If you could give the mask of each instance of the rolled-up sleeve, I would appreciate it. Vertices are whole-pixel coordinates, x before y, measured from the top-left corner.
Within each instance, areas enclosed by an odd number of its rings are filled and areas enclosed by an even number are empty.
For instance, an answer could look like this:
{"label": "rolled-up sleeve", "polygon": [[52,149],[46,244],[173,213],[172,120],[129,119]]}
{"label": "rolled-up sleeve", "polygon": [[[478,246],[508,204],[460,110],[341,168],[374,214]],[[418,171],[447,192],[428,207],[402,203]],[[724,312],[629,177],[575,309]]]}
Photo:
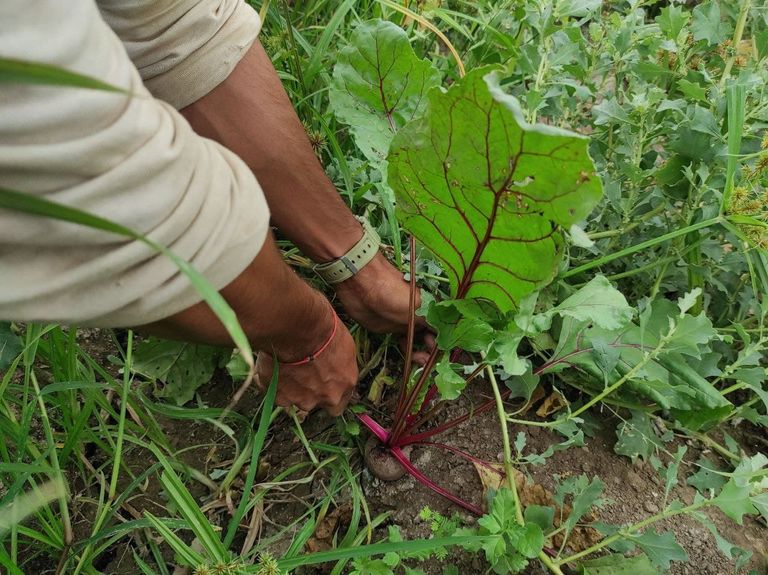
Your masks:
{"label": "rolled-up sleeve", "polygon": [[[239,275],[260,251],[268,231],[269,212],[262,191],[249,169],[238,157],[216,143],[197,136],[173,107],[150,96],[120,41],[104,22],[93,0],[7,0],[0,3],[0,57],[43,62],[91,76],[129,91],[133,95],[64,87],[0,84],[0,186],[71,206],[110,219],[143,234],[191,262],[218,290]],[[74,224],[0,209],[0,319],[53,321],[101,326],[131,326],[156,321],[188,307],[201,299],[186,277],[170,261],[141,242]]]}
{"label": "rolled-up sleeve", "polygon": [[138,70],[146,86],[152,94],[179,109],[192,103],[208,93],[226,78],[256,39],[260,28],[258,13],[241,0],[96,0],[104,19],[122,41],[130,58]]}

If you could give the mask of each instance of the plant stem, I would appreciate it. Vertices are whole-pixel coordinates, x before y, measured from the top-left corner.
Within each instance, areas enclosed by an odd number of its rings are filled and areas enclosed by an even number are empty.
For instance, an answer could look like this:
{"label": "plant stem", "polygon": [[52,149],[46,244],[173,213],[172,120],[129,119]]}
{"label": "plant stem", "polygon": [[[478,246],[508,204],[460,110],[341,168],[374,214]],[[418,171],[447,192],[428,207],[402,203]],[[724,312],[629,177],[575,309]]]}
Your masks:
{"label": "plant stem", "polygon": [[496,378],[492,368],[489,364],[486,368],[486,370],[494,395],[502,435],[503,445],[504,465],[508,486],[512,492],[516,506],[516,517],[517,521],[520,525],[524,525],[524,519],[518,492],[516,486],[514,471],[512,464],[512,455],[506,415],[503,402]]}
{"label": "plant stem", "polygon": [[618,229],[611,230],[607,230],[599,232],[587,233],[588,237],[593,240],[617,236],[625,234],[639,226],[643,222],[665,211],[668,207],[664,204],[660,204],[660,205],[637,218],[631,223]]}
{"label": "plant stem", "polygon": [[[518,525],[525,525],[522,506],[516,484],[514,470],[512,464],[512,457],[511,446],[507,424],[507,420],[502,397],[492,366],[486,365],[486,372],[493,391],[502,435],[503,445],[504,465],[507,482],[508,487],[512,493],[515,504],[515,514]],[[564,575],[559,566],[544,551],[540,551],[538,558],[550,571],[556,575]]]}
{"label": "plant stem", "polygon": [[730,76],[730,73],[737,57],[738,47],[742,39],[751,3],[751,0],[743,0],[740,10],[732,41],[732,48],[734,52],[727,61],[720,82],[720,88],[724,87],[726,82]]}
{"label": "plant stem", "polygon": [[539,427],[550,428],[558,426],[571,420],[595,405],[622,386],[644,367],[648,363],[655,358],[668,341],[673,334],[676,328],[674,327],[666,335],[661,338],[657,346],[651,351],[646,353],[642,360],[631,369],[612,385],[607,387],[600,393],[576,410],[557,420],[548,422],[542,422],[527,420],[520,420],[507,417],[507,421],[514,423]]}
{"label": "plant stem", "polygon": [[556,561],[557,566],[570,563],[587,556],[619,540],[630,536],[635,532],[656,522],[681,514],[689,513],[711,504],[711,500],[705,500],[677,510],[667,510],[638,522],[619,532],[582,551]]}
{"label": "plant stem", "polygon": [[613,253],[601,257],[565,272],[560,277],[560,279],[571,277],[600,266],[659,244],[701,229],[722,223],[725,219],[721,216],[717,216],[668,233]]}

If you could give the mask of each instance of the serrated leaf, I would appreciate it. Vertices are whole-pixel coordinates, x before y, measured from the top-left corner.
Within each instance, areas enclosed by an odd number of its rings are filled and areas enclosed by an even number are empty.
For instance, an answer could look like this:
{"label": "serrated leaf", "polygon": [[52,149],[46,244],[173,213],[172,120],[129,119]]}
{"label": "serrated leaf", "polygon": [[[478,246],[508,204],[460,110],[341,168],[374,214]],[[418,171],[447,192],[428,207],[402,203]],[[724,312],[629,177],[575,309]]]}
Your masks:
{"label": "serrated leaf", "polygon": [[572,503],[572,509],[566,521],[566,531],[569,532],[575,527],[581,517],[582,517],[589,511],[591,507],[597,504],[604,487],[604,483],[598,478],[594,477],[584,488],[575,493]]}
{"label": "serrated leaf", "polygon": [[581,136],[547,126],[526,124],[517,101],[500,89],[498,76],[487,67],[470,72],[445,92],[431,90],[426,115],[399,131],[390,148],[388,179],[396,194],[401,224],[442,262],[454,297],[486,299],[495,303],[502,312],[512,310],[521,299],[552,279],[562,256],[563,244],[561,228],[567,229],[588,214],[601,196],[601,185],[587,150],[588,141]]}
{"label": "serrated leaf", "polygon": [[442,399],[446,400],[450,400],[458,398],[463,390],[466,386],[466,380],[456,372],[447,358],[436,365],[436,371],[435,382]]}
{"label": "serrated leaf", "polygon": [[608,556],[583,562],[579,566],[581,575],[658,575],[659,572],[655,569],[649,559],[646,555],[639,555],[632,557],[626,557],[620,554],[613,554]]}
{"label": "serrated leaf", "polygon": [[733,559],[740,554],[741,549],[721,536],[716,526],[707,516],[702,513],[695,513],[694,516],[698,521],[708,529],[713,536],[719,550],[729,559]]}
{"label": "serrated leaf", "polygon": [[724,486],[727,480],[722,474],[716,472],[721,471],[718,465],[706,457],[703,457],[698,460],[699,470],[687,479],[687,484],[692,486],[702,493],[708,493],[711,489],[716,493]]}
{"label": "serrated leaf", "polygon": [[592,112],[595,118],[595,125],[605,125],[629,122],[629,115],[614,98],[607,98],[593,107]]}
{"label": "serrated leaf", "polygon": [[329,97],[331,106],[337,118],[349,126],[358,147],[369,160],[377,165],[384,160],[395,132],[419,115],[426,104],[426,93],[440,83],[440,74],[428,60],[418,58],[410,44],[406,32],[394,23],[381,20],[374,20],[357,25],[351,37],[350,44],[340,51],[334,68]]}
{"label": "serrated leaf", "polygon": [[527,523],[522,526],[516,525],[514,529],[510,529],[508,535],[514,547],[519,553],[528,558],[536,558],[542,549],[544,544],[544,535],[541,527],[535,523]]}
{"label": "serrated leaf", "polygon": [[617,428],[617,434],[618,440],[614,448],[616,453],[632,458],[641,457],[646,460],[661,444],[654,431],[649,417],[644,412],[638,411],[632,411],[632,416],[631,420],[622,422]]}
{"label": "serrated leaf", "polygon": [[646,554],[654,566],[662,570],[667,570],[672,561],[688,561],[688,556],[684,549],[676,542],[674,534],[668,531],[661,534],[656,533],[655,530],[649,529],[639,536],[630,537]]}
{"label": "serrated leaf", "polygon": [[683,457],[687,451],[687,446],[679,446],[677,451],[674,456],[673,459],[667,467],[664,474],[665,480],[665,503],[671,490],[678,482],[678,474],[681,462]]}
{"label": "serrated leaf", "polygon": [[702,289],[698,287],[686,293],[678,299],[678,307],[680,310],[681,314],[684,314],[694,306],[697,300],[702,294]]}
{"label": "serrated leaf", "polygon": [[532,373],[532,366],[527,362],[526,372],[521,375],[511,377],[505,381],[505,385],[511,392],[510,399],[519,398],[523,398],[526,402],[530,400],[534,392],[539,385],[540,377]]}
{"label": "serrated leaf", "polygon": [[12,362],[21,352],[23,348],[20,338],[11,330],[11,324],[8,322],[0,322],[0,371],[7,369]]}
{"label": "serrated leaf", "polygon": [[768,491],[754,496],[752,496],[750,500],[752,504],[768,523]]}
{"label": "serrated leaf", "polygon": [[738,485],[734,479],[730,479],[725,485],[720,493],[714,500],[714,504],[739,525],[743,525],[743,515],[748,514],[756,514],[757,510],[750,500],[750,484]]}
{"label": "serrated leaf", "polygon": [[510,375],[517,376],[523,375],[530,370],[530,362],[519,356],[517,352],[519,345],[523,338],[524,333],[519,330],[499,332],[494,339],[493,343],[489,349],[486,360],[493,365],[500,365],[505,372]]}
{"label": "serrated leaf", "polygon": [[197,389],[210,380],[221,355],[229,352],[216,347],[191,344],[184,342],[164,340],[157,338],[150,338],[139,343],[135,348],[132,367],[133,371],[164,384],[162,390],[158,391],[157,396],[171,399],[178,405],[182,405],[193,398]]}
{"label": "serrated leaf", "polygon": [[675,40],[687,23],[691,15],[680,6],[673,4],[661,9],[659,16],[656,17],[656,21],[661,29],[668,39]]}
{"label": "serrated leaf", "polygon": [[718,1],[710,1],[698,5],[693,9],[692,16],[691,30],[693,34],[694,40],[706,40],[710,46],[720,43],[730,37],[730,30],[726,23],[722,20]]}

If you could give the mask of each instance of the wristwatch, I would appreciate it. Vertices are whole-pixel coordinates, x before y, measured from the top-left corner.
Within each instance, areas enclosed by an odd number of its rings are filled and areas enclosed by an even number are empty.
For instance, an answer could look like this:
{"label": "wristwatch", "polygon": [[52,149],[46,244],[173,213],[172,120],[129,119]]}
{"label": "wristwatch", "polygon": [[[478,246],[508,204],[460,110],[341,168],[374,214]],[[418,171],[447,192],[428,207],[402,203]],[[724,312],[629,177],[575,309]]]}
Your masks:
{"label": "wristwatch", "polygon": [[362,238],[345,254],[336,260],[315,265],[313,269],[327,284],[331,285],[340,283],[352,277],[373,259],[378,252],[381,242],[379,237],[366,218],[355,216],[362,225],[364,233]]}

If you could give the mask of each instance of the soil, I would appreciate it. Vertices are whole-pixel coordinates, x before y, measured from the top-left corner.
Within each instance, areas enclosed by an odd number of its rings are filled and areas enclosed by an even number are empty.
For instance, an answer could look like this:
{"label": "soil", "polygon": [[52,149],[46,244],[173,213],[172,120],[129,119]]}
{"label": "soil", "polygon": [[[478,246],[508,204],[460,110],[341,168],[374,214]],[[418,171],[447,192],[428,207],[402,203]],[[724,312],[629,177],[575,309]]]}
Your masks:
{"label": "soil", "polygon": [[[664,481],[648,462],[633,461],[614,453],[616,421],[606,416],[598,433],[583,446],[556,452],[544,465],[520,467],[530,484],[535,484],[540,493],[553,492],[559,479],[577,475],[598,476],[604,483],[604,504],[588,519],[615,524],[628,524],[657,513],[663,506]],[[456,512],[470,526],[477,519],[419,484],[409,475],[395,481],[381,481],[365,468],[362,448],[368,436],[362,433],[352,459],[372,516],[390,511],[389,523],[398,525],[405,539],[430,536],[430,526],[418,516],[424,506],[448,516]],[[326,476],[318,472],[311,481],[302,482],[287,491],[274,490],[264,501],[259,542],[278,557],[286,551],[301,523],[284,532],[315,503],[327,494]],[[180,460],[207,475],[230,467],[234,453],[232,440],[221,429],[204,421],[173,420],[156,417],[173,447],[181,451]],[[669,573],[676,575],[723,575],[734,572],[733,564],[720,553],[710,532],[690,517],[678,516],[656,524],[658,531],[671,530],[691,559],[686,563],[673,563]],[[483,487],[473,464],[436,448],[414,447],[409,457],[419,470],[467,501],[483,506]],[[502,446],[496,414],[493,410],[478,414],[435,440],[493,463],[502,461]],[[282,415],[273,425],[256,478],[268,480],[295,463],[309,460],[288,418]],[[750,566],[758,575],[768,574],[768,528],[747,516],[740,527],[715,509],[707,513],[725,539],[754,553]],[[139,573],[132,552],[147,553],[145,542],[139,536],[120,539],[98,558],[98,569],[108,575],[125,575]],[[212,522],[225,526],[231,507],[237,504],[238,479],[230,496],[215,497],[210,489],[198,481],[187,484]],[[335,533],[342,533],[350,511],[342,491],[304,552],[324,550]],[[126,520],[139,518],[144,510],[164,516],[166,503],[157,478],[151,474],[142,490],[121,512]],[[454,550],[442,561],[432,561],[416,565],[429,574],[441,574],[443,565],[456,565],[462,575],[488,572],[481,556]],[[73,496],[73,518],[77,540],[89,537],[92,517],[88,502],[98,490],[98,485],[79,485]],[[338,422],[323,413],[311,413],[302,425],[308,440],[333,444],[339,441]],[[445,420],[464,414],[490,397],[486,383],[478,379],[462,398],[445,406],[438,419]],[[211,383],[201,390],[201,399],[209,406],[225,407],[236,387],[224,372],[218,372]],[[524,453],[539,452],[563,440],[560,436],[543,428],[509,426],[512,439],[522,430],[528,439]],[[690,441],[680,475],[685,478],[696,469],[692,465],[702,454],[718,459],[699,445]],[[148,467],[146,452],[129,446],[123,456],[136,475]],[[236,408],[243,416],[252,417],[261,400],[252,389]],[[742,437],[732,430],[748,454],[764,449],[762,438],[746,434]],[[683,483],[673,488],[670,498],[691,504],[696,491]],[[53,573],[57,557],[40,557],[29,573]],[[173,572],[173,553],[165,547],[162,552]],[[86,455],[96,467],[101,463],[97,450]],[[328,573],[328,567],[306,568],[302,573]],[[535,565],[524,572],[530,575],[547,573]],[[387,537],[384,525],[375,532],[374,540]],[[236,539],[234,549],[243,544],[243,537]],[[297,479],[306,476],[304,472],[288,478]],[[666,447],[675,452],[674,443]]]}

